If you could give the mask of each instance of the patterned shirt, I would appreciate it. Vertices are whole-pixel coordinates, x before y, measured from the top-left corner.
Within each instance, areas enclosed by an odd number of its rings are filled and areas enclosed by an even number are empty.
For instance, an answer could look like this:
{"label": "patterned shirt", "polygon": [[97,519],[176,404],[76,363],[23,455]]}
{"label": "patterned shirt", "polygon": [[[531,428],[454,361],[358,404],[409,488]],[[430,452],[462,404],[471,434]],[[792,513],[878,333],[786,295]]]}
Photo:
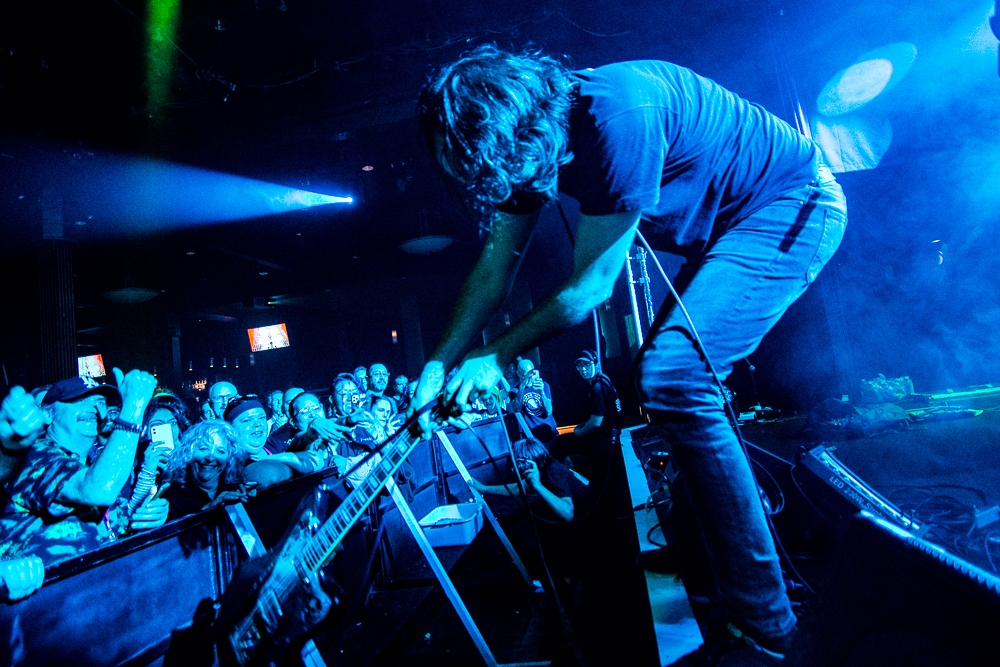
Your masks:
{"label": "patterned shirt", "polygon": [[34,555],[42,559],[46,567],[108,544],[113,539],[104,521],[105,509],[92,506],[66,505],[57,500],[67,480],[87,466],[82,457],[48,439],[35,444],[27,454],[20,476],[5,487],[10,500],[0,516],[0,557],[10,558]]}

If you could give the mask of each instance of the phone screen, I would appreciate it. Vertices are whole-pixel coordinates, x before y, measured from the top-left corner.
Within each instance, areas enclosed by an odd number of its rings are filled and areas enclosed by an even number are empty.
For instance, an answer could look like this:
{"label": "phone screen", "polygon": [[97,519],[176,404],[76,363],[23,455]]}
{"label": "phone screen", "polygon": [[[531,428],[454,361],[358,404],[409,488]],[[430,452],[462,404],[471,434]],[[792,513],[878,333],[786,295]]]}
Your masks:
{"label": "phone screen", "polygon": [[170,424],[162,424],[151,427],[151,442],[155,443],[160,442],[165,443],[170,452],[176,447],[173,439],[172,428]]}

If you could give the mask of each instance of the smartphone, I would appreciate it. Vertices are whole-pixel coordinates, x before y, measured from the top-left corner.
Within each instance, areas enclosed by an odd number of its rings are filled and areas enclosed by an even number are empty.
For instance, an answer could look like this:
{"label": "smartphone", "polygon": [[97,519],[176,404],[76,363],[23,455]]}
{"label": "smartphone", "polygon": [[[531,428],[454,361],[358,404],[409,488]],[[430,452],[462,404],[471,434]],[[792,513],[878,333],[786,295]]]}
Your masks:
{"label": "smartphone", "polygon": [[352,411],[357,409],[363,405],[365,398],[365,394],[356,393],[351,396],[351,403]]}
{"label": "smartphone", "polygon": [[151,442],[156,443],[161,442],[165,444],[168,451],[172,451],[174,449],[175,445],[172,432],[172,426],[169,424],[162,424],[151,427]]}

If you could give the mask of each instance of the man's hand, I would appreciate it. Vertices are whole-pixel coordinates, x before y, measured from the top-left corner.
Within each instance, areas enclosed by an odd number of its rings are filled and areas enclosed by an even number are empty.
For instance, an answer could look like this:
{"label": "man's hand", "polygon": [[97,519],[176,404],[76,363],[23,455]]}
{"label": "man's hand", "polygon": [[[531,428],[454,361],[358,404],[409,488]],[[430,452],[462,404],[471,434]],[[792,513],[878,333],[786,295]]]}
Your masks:
{"label": "man's hand", "polygon": [[0,442],[5,448],[14,450],[27,448],[43,434],[46,425],[43,412],[36,405],[32,396],[19,386],[14,386],[0,405]]}
{"label": "man's hand", "polygon": [[463,361],[454,377],[449,382],[445,390],[443,398],[446,407],[455,409],[459,413],[469,410],[471,401],[484,396],[499,382],[502,372],[495,353],[481,349],[470,353]]}
{"label": "man's hand", "polygon": [[533,460],[528,460],[522,463],[523,467],[522,476],[529,487],[530,488],[538,491],[542,485],[539,470],[535,461]]}
{"label": "man's hand", "polygon": [[328,444],[334,444],[346,441],[351,430],[350,427],[338,424],[335,420],[319,417],[312,422],[311,427],[318,436]]}
{"label": "man's hand", "polygon": [[40,588],[44,580],[44,567],[40,558],[33,556],[24,558],[0,562],[0,580],[6,589],[7,599],[14,600],[19,600],[33,593]]}
{"label": "man's hand", "polygon": [[156,378],[150,374],[139,370],[132,370],[127,375],[117,368],[113,369],[118,388],[122,396],[122,402],[121,419],[130,423],[140,423],[143,417],[146,406],[150,400],[158,382]]}
{"label": "man's hand", "polygon": [[[165,498],[157,497],[146,502],[133,514],[129,524],[130,529],[134,531],[147,530],[160,527],[166,522],[169,511],[169,503]],[[165,484],[163,488],[167,488],[170,484]]]}

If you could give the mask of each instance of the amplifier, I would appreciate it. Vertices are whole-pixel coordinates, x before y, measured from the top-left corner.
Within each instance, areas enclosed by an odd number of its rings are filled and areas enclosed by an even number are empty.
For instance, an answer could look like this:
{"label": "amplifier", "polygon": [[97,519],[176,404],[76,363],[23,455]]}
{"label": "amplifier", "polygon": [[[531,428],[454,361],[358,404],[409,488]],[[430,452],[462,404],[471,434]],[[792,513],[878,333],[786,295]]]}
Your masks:
{"label": "amplifier", "polygon": [[897,526],[919,537],[926,531],[918,522],[907,516],[897,507],[869,486],[833,455],[827,447],[821,445],[798,454],[791,472],[792,478],[798,488],[820,513],[841,535],[845,532],[853,516],[863,510],[878,518]]}

